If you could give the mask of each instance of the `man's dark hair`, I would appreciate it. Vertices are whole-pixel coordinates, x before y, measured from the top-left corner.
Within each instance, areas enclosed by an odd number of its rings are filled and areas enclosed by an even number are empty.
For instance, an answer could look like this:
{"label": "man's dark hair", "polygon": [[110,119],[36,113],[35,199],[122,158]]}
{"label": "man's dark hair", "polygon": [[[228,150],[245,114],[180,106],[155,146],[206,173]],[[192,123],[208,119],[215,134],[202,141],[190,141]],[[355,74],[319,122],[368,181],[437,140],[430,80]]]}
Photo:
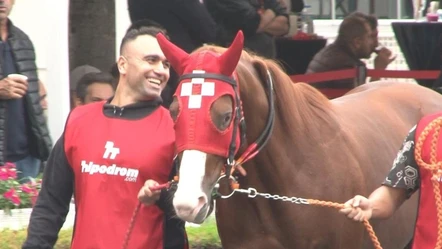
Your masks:
{"label": "man's dark hair", "polygon": [[139,21],[140,23],[130,26],[133,28],[129,28],[126,33],[122,40],[120,47],[120,54],[122,54],[123,49],[126,44],[130,41],[131,41],[135,40],[138,36],[145,35],[149,35],[156,38],[156,35],[160,33],[164,34],[168,39],[167,34],[165,30],[157,26],[151,26],[137,25],[141,23],[141,21]]}
{"label": "man's dark hair", "polygon": [[79,81],[76,88],[76,94],[79,99],[83,102],[85,101],[85,98],[87,94],[87,88],[94,83],[103,83],[108,84],[114,89],[115,89],[114,84],[115,81],[113,77],[110,73],[105,72],[101,72],[97,73],[93,72],[94,73],[89,73],[84,75]]}
{"label": "man's dark hair", "polygon": [[352,13],[348,16],[354,16],[364,18],[368,23],[372,29],[373,30],[377,29],[378,25],[378,20],[376,16],[375,15],[371,15],[365,14],[357,11]]}
{"label": "man's dark hair", "polygon": [[349,16],[348,16],[342,21],[338,31],[338,35],[336,39],[336,41],[340,43],[347,44],[351,43],[355,38],[361,37],[366,34],[370,30],[367,30],[366,25],[369,24],[367,20],[367,19],[364,18],[356,15],[351,15]]}
{"label": "man's dark hair", "polygon": [[142,27],[155,27],[164,30],[166,29],[163,26],[156,22],[149,19],[141,19],[143,20],[139,20],[132,23],[126,31],[126,33],[133,29],[139,29]]}

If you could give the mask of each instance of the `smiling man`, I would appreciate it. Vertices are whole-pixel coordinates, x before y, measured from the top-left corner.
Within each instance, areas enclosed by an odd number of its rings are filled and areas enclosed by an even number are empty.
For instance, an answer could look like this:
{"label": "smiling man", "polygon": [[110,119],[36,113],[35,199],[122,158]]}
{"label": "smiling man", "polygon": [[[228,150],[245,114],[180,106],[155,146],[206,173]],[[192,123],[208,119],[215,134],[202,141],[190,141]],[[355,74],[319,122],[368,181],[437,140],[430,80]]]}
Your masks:
{"label": "smiling man", "polygon": [[46,167],[41,192],[32,213],[26,241],[22,249],[40,249],[53,248],[68,211],[72,194],[74,193],[76,209],[75,228],[71,249],[120,249],[125,241],[133,213],[140,199],[144,204],[139,210],[126,249],[183,249],[187,247],[184,226],[184,222],[172,217],[171,192],[161,191],[150,191],[150,187],[167,182],[174,174],[172,165],[175,152],[173,122],[168,111],[161,104],[161,93],[169,78],[169,64],[160,48],[155,36],[163,30],[152,27],[143,27],[129,30],[123,39],[118,60],[119,80],[114,97],[105,102],[101,101],[77,107],[73,110],[68,118],[65,130],[52,151]]}

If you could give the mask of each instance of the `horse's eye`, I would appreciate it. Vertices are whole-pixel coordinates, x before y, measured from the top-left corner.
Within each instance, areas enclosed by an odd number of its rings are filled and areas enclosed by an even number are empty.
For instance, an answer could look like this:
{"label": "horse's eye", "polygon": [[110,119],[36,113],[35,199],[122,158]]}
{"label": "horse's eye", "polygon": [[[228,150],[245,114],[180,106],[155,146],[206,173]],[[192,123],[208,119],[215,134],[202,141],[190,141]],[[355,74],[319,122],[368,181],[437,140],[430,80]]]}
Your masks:
{"label": "horse's eye", "polygon": [[227,112],[229,113],[225,113],[220,116],[220,121],[218,123],[218,128],[223,131],[229,126],[232,120],[232,112]]}

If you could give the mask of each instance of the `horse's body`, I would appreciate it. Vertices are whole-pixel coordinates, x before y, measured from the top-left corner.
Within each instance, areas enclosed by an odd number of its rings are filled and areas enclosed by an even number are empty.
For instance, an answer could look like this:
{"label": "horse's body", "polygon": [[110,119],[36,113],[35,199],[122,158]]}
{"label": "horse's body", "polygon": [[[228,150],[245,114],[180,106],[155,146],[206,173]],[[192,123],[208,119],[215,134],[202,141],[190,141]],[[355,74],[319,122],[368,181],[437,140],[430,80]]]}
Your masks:
{"label": "horse's body", "polygon": [[[292,84],[280,70],[273,66],[275,78],[275,91],[277,116],[273,135],[266,148],[251,162],[245,165],[248,175],[239,182],[243,188],[254,187],[259,191],[282,195],[333,201],[342,203],[357,194],[368,195],[384,180],[403,141],[408,132],[423,115],[442,110],[442,96],[435,92],[417,85],[405,83],[387,82],[371,83],[354,90],[351,94],[329,101],[310,86],[302,84]],[[304,206],[263,199],[249,199],[242,195],[236,195],[230,199],[217,201],[217,219],[223,248],[361,248],[363,239],[367,249],[372,246],[363,225],[349,221],[334,209],[323,207]],[[252,141],[262,131],[263,127],[252,126],[258,120],[264,120],[268,112],[258,111],[268,109],[261,82],[247,77],[257,74],[249,63],[245,62],[248,73],[240,74],[241,98],[243,102],[245,119],[248,126],[248,140]],[[415,197],[405,205],[388,221],[375,222],[375,229],[384,248],[404,248],[411,238],[417,204]]]}
{"label": "horse's body", "polygon": [[[422,116],[442,110],[442,96],[433,91],[414,84],[390,82],[370,83],[354,90],[346,96],[330,101],[318,91],[306,84],[293,84],[287,75],[273,62],[243,53],[236,69],[244,115],[247,126],[247,142],[254,141],[263,131],[269,110],[265,87],[265,73],[268,69],[273,76],[276,115],[273,133],[265,148],[252,160],[243,165],[248,175],[239,179],[241,188],[253,187],[260,192],[343,203],[357,194],[368,196],[384,180],[406,135]],[[371,248],[372,244],[362,224],[351,221],[333,208],[301,205],[257,197],[251,200],[247,195],[236,193],[231,198],[217,200],[216,214],[218,229],[224,249],[327,249],[346,249]],[[412,197],[391,219],[372,223],[383,248],[404,248],[412,236],[417,205],[416,198]],[[190,206],[185,210],[185,203],[181,201],[194,195],[188,185],[186,193],[180,191],[187,183],[180,181],[174,202],[178,216],[189,221]],[[201,184],[203,188],[213,186],[214,174],[219,174],[215,167],[214,159],[207,156],[205,180]],[[225,51],[217,47],[203,48],[195,53],[209,49],[216,52]],[[221,192],[227,191],[223,185]],[[185,172],[186,179],[190,172]]]}

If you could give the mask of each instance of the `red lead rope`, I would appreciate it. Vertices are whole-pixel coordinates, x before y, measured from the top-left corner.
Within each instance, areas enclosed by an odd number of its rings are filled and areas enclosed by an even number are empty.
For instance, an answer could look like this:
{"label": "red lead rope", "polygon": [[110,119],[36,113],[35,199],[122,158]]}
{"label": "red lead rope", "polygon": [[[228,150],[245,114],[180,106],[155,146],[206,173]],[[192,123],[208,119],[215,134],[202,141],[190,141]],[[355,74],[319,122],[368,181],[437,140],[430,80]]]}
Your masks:
{"label": "red lead rope", "polygon": [[[143,203],[139,202],[138,203],[132,215],[127,232],[126,233],[123,244],[122,249],[127,249],[128,247],[129,242],[131,233],[132,233],[136,218],[138,214],[142,204]],[[169,181],[169,182],[152,187],[149,189],[152,191],[160,190],[169,188],[173,181]]]}

